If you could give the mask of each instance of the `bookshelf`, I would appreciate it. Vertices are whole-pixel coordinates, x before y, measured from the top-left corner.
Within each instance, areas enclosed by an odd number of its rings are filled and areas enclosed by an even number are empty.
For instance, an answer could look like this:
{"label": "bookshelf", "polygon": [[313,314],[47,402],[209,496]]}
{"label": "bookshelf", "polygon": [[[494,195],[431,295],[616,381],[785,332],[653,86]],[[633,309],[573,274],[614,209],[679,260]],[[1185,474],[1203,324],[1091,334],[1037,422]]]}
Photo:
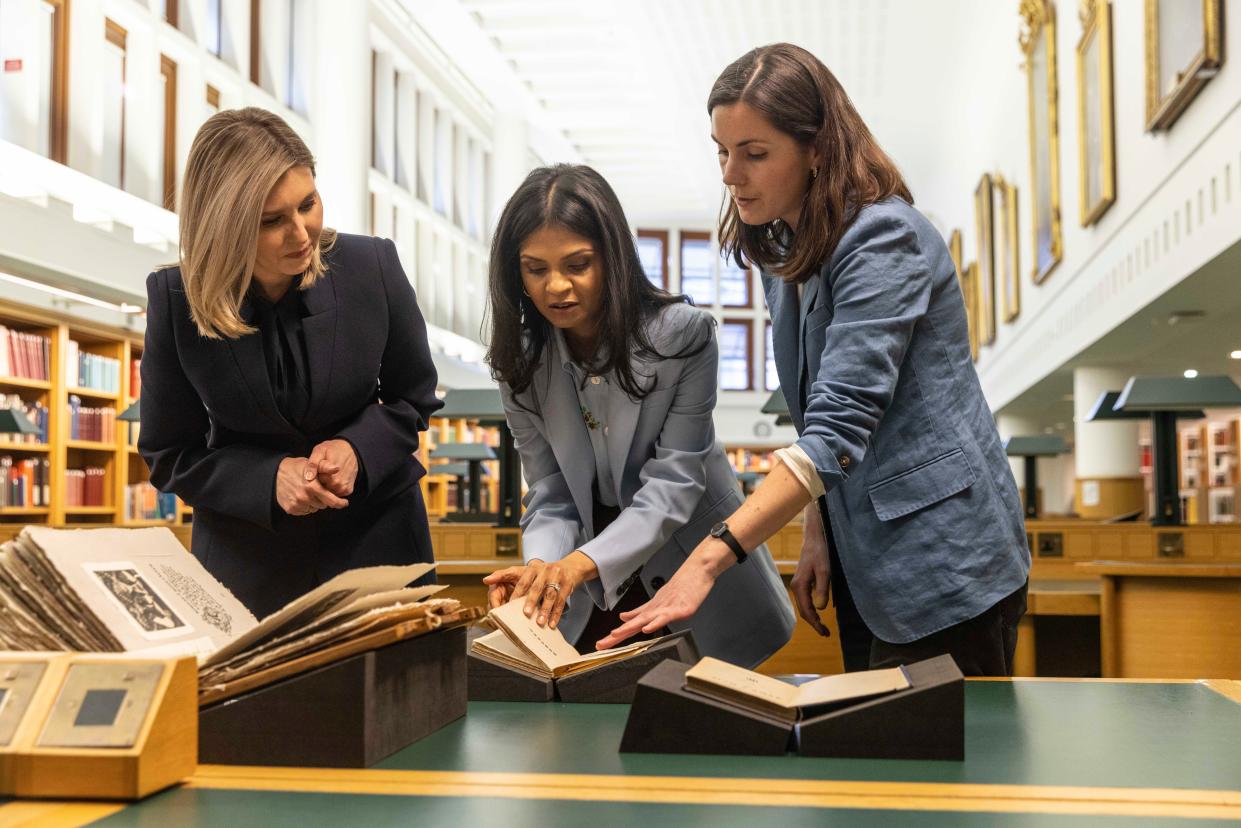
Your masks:
{"label": "bookshelf", "polygon": [[[149,473],[136,448],[137,428],[117,418],[138,397],[137,378],[131,368],[132,360],[140,358],[142,346],[140,333],[96,325],[71,317],[0,301],[0,401],[7,407],[16,404],[24,408],[29,419],[45,428],[46,436],[0,435],[0,469],[6,495],[21,493],[21,502],[14,503],[12,497],[0,498],[0,524],[39,523],[50,525],[112,525],[143,526],[187,523],[191,512],[179,499],[162,520],[149,513],[136,516],[126,509],[131,487],[149,483]],[[14,465],[41,488],[36,494],[35,484],[13,480]],[[30,463],[37,464],[38,474],[25,474]]]}

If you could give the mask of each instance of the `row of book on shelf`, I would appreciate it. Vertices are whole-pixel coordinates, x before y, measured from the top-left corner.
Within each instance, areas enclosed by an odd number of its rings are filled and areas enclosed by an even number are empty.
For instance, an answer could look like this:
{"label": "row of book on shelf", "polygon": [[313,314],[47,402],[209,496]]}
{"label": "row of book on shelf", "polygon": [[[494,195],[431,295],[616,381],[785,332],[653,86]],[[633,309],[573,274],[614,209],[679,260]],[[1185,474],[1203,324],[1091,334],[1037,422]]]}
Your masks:
{"label": "row of book on shelf", "polygon": [[81,399],[75,395],[70,395],[68,399],[67,411],[69,419],[69,439],[105,442],[111,442],[115,439],[116,411],[114,407],[87,407],[81,405]]}
{"label": "row of book on shelf", "polygon": [[3,482],[0,492],[0,508],[18,508],[45,507],[50,504],[50,461],[46,458],[15,458],[9,455],[1,455],[0,460],[0,478]]}
{"label": "row of book on shelf", "polygon": [[[10,455],[0,455],[0,480],[3,484],[0,488],[0,508],[47,508],[50,504],[51,493],[50,488],[51,470],[50,461],[46,458],[16,458]],[[70,507],[81,506],[106,506],[106,470],[101,467],[87,467],[83,469],[69,469],[65,471],[65,505]]]}
{"label": "row of book on shelf", "polygon": [[50,348],[50,338],[14,329],[0,325],[0,376],[6,376],[44,381],[49,380]]}
{"label": "row of book on shelf", "polygon": [[70,340],[67,347],[65,362],[66,377],[64,382],[67,386],[93,389],[109,393],[119,393],[120,360],[84,351],[76,341]]}
{"label": "row of book on shelf", "polygon": [[41,402],[28,403],[16,394],[0,394],[0,409],[16,410],[22,412],[30,422],[38,429],[38,433],[32,434],[10,433],[0,433],[0,441],[11,443],[48,443],[49,418],[47,407]]}
{"label": "row of book on shelf", "polygon": [[174,494],[159,491],[147,481],[126,486],[124,497],[124,518],[132,520],[163,520],[171,522],[176,518],[177,500]]}

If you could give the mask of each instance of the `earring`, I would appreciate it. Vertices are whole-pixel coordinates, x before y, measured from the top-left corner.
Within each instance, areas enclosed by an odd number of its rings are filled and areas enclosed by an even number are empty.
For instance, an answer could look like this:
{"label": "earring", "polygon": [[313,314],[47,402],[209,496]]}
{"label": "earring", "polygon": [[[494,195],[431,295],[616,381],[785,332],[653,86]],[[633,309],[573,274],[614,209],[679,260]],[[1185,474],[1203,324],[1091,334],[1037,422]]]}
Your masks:
{"label": "earring", "polygon": [[812,167],[810,171],[810,176],[812,180],[818,179],[817,178],[818,171],[817,167]]}

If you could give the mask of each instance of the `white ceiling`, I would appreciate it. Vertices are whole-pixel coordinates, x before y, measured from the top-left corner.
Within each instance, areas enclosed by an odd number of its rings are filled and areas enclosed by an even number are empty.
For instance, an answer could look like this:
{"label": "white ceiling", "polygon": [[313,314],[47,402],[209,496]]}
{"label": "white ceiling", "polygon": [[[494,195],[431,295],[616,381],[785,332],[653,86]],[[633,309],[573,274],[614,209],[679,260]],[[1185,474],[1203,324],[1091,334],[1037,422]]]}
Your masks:
{"label": "white ceiling", "polygon": [[[943,120],[945,98],[973,68],[962,36],[977,18],[978,0],[459,0],[546,111],[552,127],[561,131],[614,186],[632,220],[639,223],[698,224],[714,219],[722,193],[705,104],[711,85],[722,69],[754,46],[780,41],[797,43],[821,58],[840,80],[877,138],[902,168],[916,194],[919,181],[931,180],[956,130],[931,128]],[[1017,15],[1015,1],[985,0],[1010,4],[1011,32],[1006,32],[1016,54]]]}

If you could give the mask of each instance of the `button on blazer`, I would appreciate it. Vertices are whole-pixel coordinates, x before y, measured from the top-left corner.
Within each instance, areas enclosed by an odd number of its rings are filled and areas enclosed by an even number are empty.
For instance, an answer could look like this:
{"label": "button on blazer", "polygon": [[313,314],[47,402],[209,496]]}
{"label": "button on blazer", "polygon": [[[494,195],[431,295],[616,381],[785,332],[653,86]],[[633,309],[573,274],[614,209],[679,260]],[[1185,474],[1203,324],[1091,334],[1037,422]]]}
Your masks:
{"label": "button on blazer", "polygon": [[[647,323],[650,339],[661,354],[677,354],[693,343],[710,342],[693,357],[635,362],[638,373],[653,378],[653,391],[641,401],[634,401],[614,382],[609,385],[607,448],[621,514],[601,533],[592,525],[595,458],[572,377],[550,343],[544,350],[530,387],[514,398],[510,388],[500,384],[505,410],[521,458],[528,487],[522,521],[524,558],[555,562],[579,548],[596,563],[600,577],[583,585],[572,597],[559,626],[569,640],[577,640],[594,606],[610,609],[629,588],[643,588],[648,596],[669,579],[715,523],[728,517],[742,502],[735,474],[715,437],[712,416],[717,394],[718,352],[710,313],[680,302],[665,307]],[[761,662],[789,641],[795,621],[788,596],[766,546],[759,546],[745,563],[727,570],[693,618],[670,626],[675,630],[691,627],[701,653],[750,667]]]}
{"label": "button on blazer", "polygon": [[[428,347],[425,323],[392,241],[340,233],[326,257],[327,272],[304,293],[310,400],[300,429],[287,421],[276,407],[258,332],[232,339],[202,337],[191,318],[179,267],[164,269],[149,275],[147,325],[142,361],[141,431],[138,445],[158,489],[174,492],[194,508],[192,551],[212,573],[260,618],[347,568],[433,560],[427,523],[418,481],[426,472],[412,455],[432,413],[442,405],[435,394],[437,378]],[[283,512],[275,498],[276,472],[284,457],[307,456],[317,443],[334,438],[348,440],[359,458],[359,476],[347,508],[294,517]],[[254,317],[248,300],[240,311],[248,322]]]}
{"label": "button on blazer", "polygon": [[797,286],[763,273],[763,283],[772,320],[776,367],[799,439],[824,483],[833,539],[859,612],[874,635],[890,643],[906,643],[978,615],[1020,587],[1027,578],[1030,560],[1018,491],[970,355],[963,299],[954,266],[939,232],[914,208],[898,198],[863,208],[828,261],[805,284],[799,301]]}

